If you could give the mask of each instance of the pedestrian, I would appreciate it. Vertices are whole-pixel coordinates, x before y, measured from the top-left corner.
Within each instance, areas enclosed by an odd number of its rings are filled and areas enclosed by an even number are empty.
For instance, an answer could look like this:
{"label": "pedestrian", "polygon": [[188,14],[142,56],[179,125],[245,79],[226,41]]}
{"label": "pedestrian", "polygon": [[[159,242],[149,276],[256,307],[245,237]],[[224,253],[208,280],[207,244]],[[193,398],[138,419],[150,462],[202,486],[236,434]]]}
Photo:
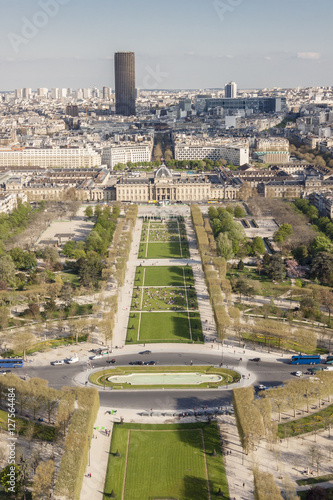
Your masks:
{"label": "pedestrian", "polygon": [[243,481],[243,489],[245,487],[245,483]]}

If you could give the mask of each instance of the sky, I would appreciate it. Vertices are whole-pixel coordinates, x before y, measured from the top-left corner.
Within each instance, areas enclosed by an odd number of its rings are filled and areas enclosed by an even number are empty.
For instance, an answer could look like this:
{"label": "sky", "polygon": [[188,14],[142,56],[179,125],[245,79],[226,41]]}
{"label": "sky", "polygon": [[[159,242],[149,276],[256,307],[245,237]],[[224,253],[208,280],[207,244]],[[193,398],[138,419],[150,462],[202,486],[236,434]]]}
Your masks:
{"label": "sky", "polygon": [[11,90],[16,88],[61,87],[79,88],[108,86],[114,88],[113,56],[116,51],[134,51],[136,56],[136,87],[141,88],[190,89],[223,88],[226,83],[232,80],[241,88],[328,86],[333,85],[333,31],[330,26],[333,15],[333,0],[129,0],[0,0],[0,91]]}

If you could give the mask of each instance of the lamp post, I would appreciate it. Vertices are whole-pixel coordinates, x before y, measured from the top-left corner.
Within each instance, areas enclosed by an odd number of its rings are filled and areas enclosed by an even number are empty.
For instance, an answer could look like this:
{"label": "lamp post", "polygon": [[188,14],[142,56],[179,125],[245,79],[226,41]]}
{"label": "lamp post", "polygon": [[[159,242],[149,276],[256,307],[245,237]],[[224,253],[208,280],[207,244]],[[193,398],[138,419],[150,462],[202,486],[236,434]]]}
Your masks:
{"label": "lamp post", "polygon": [[88,466],[90,466],[90,445],[91,439],[90,441],[91,436],[89,434],[88,436]]}

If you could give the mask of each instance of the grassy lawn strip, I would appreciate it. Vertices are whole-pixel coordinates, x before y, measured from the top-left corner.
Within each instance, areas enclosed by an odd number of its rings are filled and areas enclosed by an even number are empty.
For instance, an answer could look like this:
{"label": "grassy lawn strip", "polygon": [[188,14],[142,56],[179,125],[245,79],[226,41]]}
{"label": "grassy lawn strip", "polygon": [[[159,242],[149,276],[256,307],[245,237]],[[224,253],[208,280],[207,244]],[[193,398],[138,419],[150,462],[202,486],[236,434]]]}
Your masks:
{"label": "grassy lawn strip", "polygon": [[[112,489],[117,498],[122,498],[126,458],[127,458],[127,468],[125,481],[124,500],[136,500],[162,498],[189,500],[208,500],[208,482],[212,500],[218,498],[217,493],[220,487],[225,499],[229,498],[227,483],[222,456],[217,423],[208,423],[158,425],[122,424],[114,424],[107,474],[106,478],[104,499],[109,499]],[[128,437],[130,437],[128,458],[126,457]],[[207,465],[208,479],[205,466],[205,458]],[[203,449],[203,439],[205,448],[205,455]]]}
{"label": "grassy lawn strip", "polygon": [[278,425],[278,435],[280,439],[290,436],[290,437],[312,432],[315,430],[323,429],[329,418],[332,422],[333,414],[333,405],[331,405],[320,411],[299,419],[288,422],[283,423]]}
{"label": "grassy lawn strip", "polygon": [[[127,334],[127,342],[139,343],[170,342],[192,342],[190,335],[188,316],[187,312],[173,312],[145,312],[141,313],[141,318],[140,331],[138,336],[139,317],[138,313],[132,312],[129,320]],[[191,311],[190,316],[193,320],[192,338],[194,342],[203,343],[203,338],[200,318],[199,313],[192,313]],[[134,313],[136,317],[134,319]]]}
{"label": "grassy lawn strip", "polygon": [[[146,266],[140,266],[136,268],[135,282],[135,286],[147,286],[145,287],[154,286],[184,286],[184,275],[185,273],[186,286],[193,286],[194,284],[193,271],[191,266],[160,266],[156,267],[152,266],[144,267]],[[143,282],[143,276],[145,276],[144,283]]]}
{"label": "grassy lawn strip", "polygon": [[302,479],[296,480],[296,483],[300,486],[302,486],[310,484],[314,484],[331,481],[333,478],[333,474],[329,474],[327,475],[309,478]]}
{"label": "grassy lawn strip", "polygon": [[327,354],[329,350],[318,347],[314,350],[307,350],[302,346],[294,342],[289,341],[287,338],[280,337],[280,338],[275,337],[267,338],[263,335],[255,333],[251,333],[243,332],[242,334],[243,340],[244,340],[256,343],[262,347],[269,348],[267,347],[281,349],[298,352],[302,351],[306,354]]}
{"label": "grassy lawn strip", "polygon": [[[237,372],[232,370],[210,366],[206,367],[190,366],[171,366],[131,366],[129,367],[119,367],[101,370],[90,375],[89,379],[91,383],[101,386],[112,387],[115,389],[152,389],[160,387],[165,387],[178,389],[191,388],[217,388],[222,385],[231,384],[240,380],[240,374]],[[107,378],[111,376],[124,375],[135,373],[187,373],[191,372],[212,375],[221,375],[224,379],[219,382],[205,382],[199,385],[165,385],[137,386],[124,383],[116,384],[108,381]]]}
{"label": "grassy lawn strip", "polygon": [[[297,491],[297,493],[298,497],[302,500],[306,500],[308,494],[310,490],[308,488],[307,490],[301,491]],[[324,498],[327,500],[333,500],[333,489],[331,488],[325,488],[325,492],[328,496]]]}
{"label": "grassy lawn strip", "polygon": [[[38,439],[42,441],[52,442],[55,438],[55,428],[49,425],[35,422],[31,421],[35,424],[33,438]],[[20,426],[19,435],[25,436],[27,429],[28,425],[30,421],[19,417],[15,415],[15,421],[18,422]],[[8,427],[7,421],[8,419],[8,413],[0,409],[0,427],[6,431],[7,431]]]}

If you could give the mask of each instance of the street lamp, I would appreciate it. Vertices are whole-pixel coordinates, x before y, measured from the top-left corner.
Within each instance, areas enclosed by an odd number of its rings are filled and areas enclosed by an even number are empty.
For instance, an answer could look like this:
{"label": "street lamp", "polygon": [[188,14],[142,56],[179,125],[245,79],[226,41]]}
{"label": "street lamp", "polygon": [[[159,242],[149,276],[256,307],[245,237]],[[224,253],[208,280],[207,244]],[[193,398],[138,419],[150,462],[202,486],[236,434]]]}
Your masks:
{"label": "street lamp", "polygon": [[88,436],[88,466],[90,466],[90,447],[91,439],[90,441],[91,436],[89,434]]}

